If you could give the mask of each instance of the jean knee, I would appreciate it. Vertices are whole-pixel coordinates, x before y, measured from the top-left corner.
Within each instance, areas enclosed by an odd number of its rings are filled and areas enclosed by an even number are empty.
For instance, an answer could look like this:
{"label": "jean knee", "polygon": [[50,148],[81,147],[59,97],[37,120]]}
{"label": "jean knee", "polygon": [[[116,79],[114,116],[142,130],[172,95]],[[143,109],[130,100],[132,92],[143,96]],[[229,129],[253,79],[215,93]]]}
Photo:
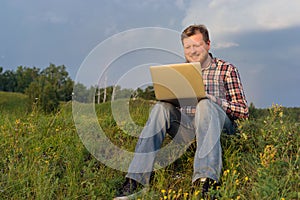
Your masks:
{"label": "jean knee", "polygon": [[196,107],[196,111],[204,112],[202,111],[206,110],[210,110],[209,109],[212,105],[212,104],[211,100],[207,99],[202,99],[204,100],[200,100],[197,105]]}
{"label": "jean knee", "polygon": [[162,102],[160,101],[156,103],[153,109],[157,109],[156,110],[169,112],[175,109],[175,106],[170,103],[166,102]]}

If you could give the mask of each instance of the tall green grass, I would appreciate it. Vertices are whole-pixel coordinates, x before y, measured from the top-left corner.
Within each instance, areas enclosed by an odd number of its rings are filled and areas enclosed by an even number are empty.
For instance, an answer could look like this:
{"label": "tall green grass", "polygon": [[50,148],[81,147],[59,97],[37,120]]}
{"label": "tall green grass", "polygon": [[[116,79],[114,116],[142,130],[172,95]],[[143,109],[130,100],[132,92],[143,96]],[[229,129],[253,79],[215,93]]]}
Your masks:
{"label": "tall green grass", "polygon": [[19,113],[24,113],[27,111],[29,100],[28,102],[28,97],[25,95],[20,93],[4,92],[0,91],[0,105],[1,115],[5,114],[5,112],[13,112],[18,114]]}
{"label": "tall green grass", "polygon": [[[56,114],[45,114],[35,110],[29,111],[22,107],[26,98],[13,95],[0,93],[0,113],[0,168],[1,172],[0,181],[0,199],[112,199],[116,191],[121,185],[124,180],[125,173],[110,168],[95,159],[86,149],[79,138],[72,118],[71,103],[64,104]],[[221,185],[216,191],[212,191],[218,199],[299,199],[299,167],[300,163],[299,156],[300,132],[299,122],[286,115],[280,106],[276,105],[269,109],[266,117],[247,120],[239,122],[239,133],[235,136],[222,135],[223,157],[223,170],[221,180]],[[193,159],[195,147],[194,143],[182,157],[167,167],[154,172],[149,192],[138,197],[140,199],[194,199],[195,197],[192,192],[191,178],[193,170]],[[124,133],[117,125],[111,113],[110,103],[96,105],[99,123],[109,138],[117,145],[121,146],[133,152],[137,139]],[[146,122],[151,105],[145,101],[130,102],[130,112],[134,121],[141,126]],[[7,104],[6,95],[11,95]],[[23,112],[15,112],[17,109],[24,109]],[[19,102],[14,104],[10,102]]]}

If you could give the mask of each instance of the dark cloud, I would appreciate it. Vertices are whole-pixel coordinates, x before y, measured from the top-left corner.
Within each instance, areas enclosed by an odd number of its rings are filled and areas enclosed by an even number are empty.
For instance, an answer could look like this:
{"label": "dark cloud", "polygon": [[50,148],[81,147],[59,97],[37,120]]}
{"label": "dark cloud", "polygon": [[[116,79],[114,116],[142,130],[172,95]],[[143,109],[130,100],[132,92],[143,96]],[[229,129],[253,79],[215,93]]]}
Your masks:
{"label": "dark cloud", "polygon": [[234,63],[239,67],[246,91],[249,100],[259,107],[267,107],[272,105],[272,103],[277,103],[286,106],[300,106],[299,101],[300,95],[298,87],[298,83],[300,82],[300,67],[297,58],[300,54],[300,43],[298,36],[300,33],[300,27],[294,27],[294,28],[272,31],[258,31],[235,35],[235,40],[240,46],[227,49],[214,50],[216,53],[222,57]]}
{"label": "dark cloud", "polygon": [[90,0],[85,1],[77,0],[56,0],[44,2],[33,0],[24,1],[18,0],[13,1],[7,0],[1,1],[0,24],[1,30],[0,65],[7,69],[15,69],[18,65],[33,66],[43,68],[49,65],[50,62],[57,64],[65,64],[70,74],[74,77],[79,66],[84,59],[92,49],[102,41],[116,33],[133,28],[148,26],[158,26],[176,29],[181,26],[179,22],[183,16],[184,12],[178,12],[178,7],[171,0],[165,1],[151,0],[153,1],[131,1],[107,0],[102,1]]}
{"label": "dark cloud", "polygon": [[[217,42],[216,46],[230,48],[211,49],[215,55],[231,62],[239,68],[249,102],[253,102],[258,107],[269,107],[273,102],[289,106],[299,106],[300,93],[298,87],[300,69],[297,59],[300,54],[300,42],[298,38],[300,34],[300,27],[276,29],[265,29],[260,31],[256,25],[251,24],[251,20],[246,20],[247,26],[240,26],[250,28],[241,32],[226,33],[224,37],[218,36],[223,30],[217,19],[221,14],[210,14],[213,7],[209,7],[206,11],[195,6],[192,4],[200,4],[195,1],[169,0],[164,1],[156,0],[141,1],[137,0],[128,1],[118,0],[105,0],[101,1],[95,0],[53,0],[49,1],[27,0],[1,0],[0,5],[0,24],[1,30],[0,45],[0,65],[5,69],[16,69],[18,65],[43,68],[48,66],[50,62],[58,65],[65,64],[70,75],[74,78],[79,67],[87,55],[100,43],[113,35],[128,29],[155,26],[173,29],[180,32],[183,28],[181,24],[188,24],[188,19],[194,23],[201,16],[207,13],[207,18],[203,18],[201,22],[212,22],[205,25],[213,31],[212,43]],[[153,63],[162,58],[153,56]],[[255,5],[259,5],[259,1],[255,1]]]}

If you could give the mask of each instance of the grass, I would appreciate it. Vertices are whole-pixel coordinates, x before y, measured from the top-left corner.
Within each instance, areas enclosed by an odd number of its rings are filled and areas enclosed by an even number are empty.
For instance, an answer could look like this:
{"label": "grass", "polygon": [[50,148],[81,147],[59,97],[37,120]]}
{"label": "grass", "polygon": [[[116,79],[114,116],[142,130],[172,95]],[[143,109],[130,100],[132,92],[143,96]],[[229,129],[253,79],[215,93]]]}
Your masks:
{"label": "grass", "polygon": [[13,111],[13,112],[18,114],[23,113],[26,111],[28,104],[28,98],[26,95],[19,93],[4,92],[0,91],[0,107],[1,113],[3,116],[3,112],[9,112]]}
{"label": "grass", "polygon": [[[45,114],[35,110],[27,111],[26,104],[26,96],[20,94],[6,93],[0,92],[0,99],[0,168],[1,172],[0,181],[0,199],[112,199],[117,189],[124,180],[125,173],[106,166],[93,157],[86,149],[78,135],[73,121],[71,103],[63,104],[59,112],[52,114]],[[282,107],[274,105],[264,117],[253,118],[239,123],[239,133],[235,136],[222,136],[223,158],[223,168],[220,186],[217,191],[213,191],[218,199],[299,199],[299,167],[300,163],[299,156],[300,132],[299,121],[293,119],[286,115]],[[173,163],[165,168],[155,171],[148,193],[140,195],[139,199],[194,199],[194,195],[191,191],[191,178],[193,171],[194,148],[193,144],[184,155]],[[131,151],[134,149],[137,138],[128,135],[124,132],[136,131],[127,124],[117,125],[111,113],[110,103],[96,105],[98,120],[105,133],[113,143]],[[145,124],[151,105],[143,100],[130,103],[130,111],[133,121],[141,127]]]}

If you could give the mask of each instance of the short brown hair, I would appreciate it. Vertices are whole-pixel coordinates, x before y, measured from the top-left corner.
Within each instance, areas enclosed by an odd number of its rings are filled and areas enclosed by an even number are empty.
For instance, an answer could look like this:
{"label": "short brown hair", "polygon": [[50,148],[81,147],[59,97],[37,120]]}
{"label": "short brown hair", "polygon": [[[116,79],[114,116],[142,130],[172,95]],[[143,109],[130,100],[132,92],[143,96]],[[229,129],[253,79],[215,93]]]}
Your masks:
{"label": "short brown hair", "polygon": [[181,40],[183,43],[183,39],[187,38],[198,33],[201,33],[203,37],[203,39],[207,44],[210,41],[209,36],[208,30],[205,25],[192,25],[188,26],[182,33],[181,36]]}

